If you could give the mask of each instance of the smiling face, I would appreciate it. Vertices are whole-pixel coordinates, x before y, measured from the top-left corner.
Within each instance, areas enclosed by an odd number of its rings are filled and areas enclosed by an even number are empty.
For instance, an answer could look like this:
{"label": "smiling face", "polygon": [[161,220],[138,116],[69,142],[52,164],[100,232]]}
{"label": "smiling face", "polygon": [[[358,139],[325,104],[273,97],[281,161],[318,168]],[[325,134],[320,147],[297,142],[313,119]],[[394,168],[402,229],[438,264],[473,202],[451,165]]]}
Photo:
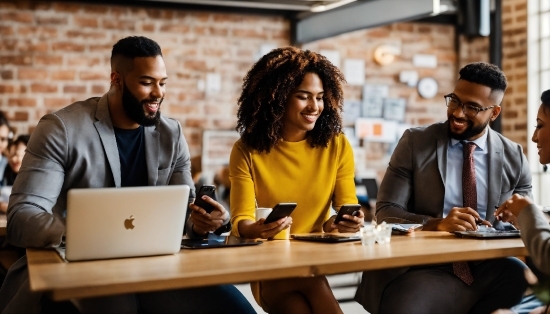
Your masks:
{"label": "smiling face", "polygon": [[532,141],[537,144],[537,146],[539,157],[539,162],[542,164],[550,164],[550,110],[548,109],[545,110],[545,106],[541,105],[538,110],[536,127],[532,137]]}
{"label": "smiling face", "polygon": [[133,69],[124,76],[122,90],[122,102],[124,111],[129,118],[139,125],[148,126],[155,125],[160,116],[160,107],[165,95],[165,88],[167,77],[164,61],[160,55],[156,57],[142,57],[133,59]]}
{"label": "smiling face", "polygon": [[495,91],[491,92],[491,88],[480,84],[474,83],[464,80],[459,80],[456,85],[452,95],[460,100],[462,103],[481,108],[485,108],[495,106],[494,108],[480,112],[474,117],[469,117],[464,114],[462,105],[455,109],[448,108],[447,112],[449,124],[449,131],[452,138],[459,140],[475,140],[483,135],[489,122],[494,121],[498,116],[501,110],[500,104],[504,93],[500,91]]}
{"label": "smiling face", "polygon": [[8,163],[14,173],[18,173],[21,167],[22,161],[25,154],[25,151],[27,147],[26,145],[22,143],[18,143],[10,146],[8,152]]}
{"label": "smiling face", "polygon": [[311,131],[314,127],[316,122],[324,108],[323,99],[324,91],[322,82],[318,75],[314,73],[306,73],[301,84],[294,90],[290,94],[287,101],[283,118],[283,137],[285,141],[294,142],[304,140],[307,135],[307,131]]}

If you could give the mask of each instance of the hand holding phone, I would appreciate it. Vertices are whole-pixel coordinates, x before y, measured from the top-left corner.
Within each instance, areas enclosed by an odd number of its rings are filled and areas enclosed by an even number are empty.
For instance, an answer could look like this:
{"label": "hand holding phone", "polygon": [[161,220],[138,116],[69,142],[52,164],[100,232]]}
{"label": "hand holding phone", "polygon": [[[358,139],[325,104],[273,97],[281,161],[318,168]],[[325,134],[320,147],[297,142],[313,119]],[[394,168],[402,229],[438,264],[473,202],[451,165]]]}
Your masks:
{"label": "hand holding phone", "polygon": [[342,205],[334,221],[334,224],[338,224],[339,222],[343,220],[348,220],[342,217],[345,215],[348,215],[357,217],[361,214],[359,212],[361,208],[361,205],[357,204],[345,204],[343,205]]}
{"label": "hand holding phone", "polygon": [[204,185],[199,188],[196,199],[195,198],[194,204],[204,209],[207,213],[211,213],[216,207],[213,205],[203,200],[201,196],[206,195],[208,196],[214,200],[217,200],[215,192],[216,188],[214,185]]}
{"label": "hand holding phone", "polygon": [[297,203],[278,203],[273,209],[266,219],[265,218],[264,224],[267,224],[278,220],[285,217],[290,216],[290,215],[297,205]]}

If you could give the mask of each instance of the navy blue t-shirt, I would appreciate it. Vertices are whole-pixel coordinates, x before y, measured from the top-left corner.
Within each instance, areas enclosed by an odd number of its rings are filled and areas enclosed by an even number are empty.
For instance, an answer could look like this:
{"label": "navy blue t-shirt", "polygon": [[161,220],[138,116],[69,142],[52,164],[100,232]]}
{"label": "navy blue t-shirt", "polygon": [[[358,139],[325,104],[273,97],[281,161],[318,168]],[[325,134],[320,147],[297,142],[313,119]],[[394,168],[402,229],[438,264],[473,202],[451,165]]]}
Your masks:
{"label": "navy blue t-shirt", "polygon": [[148,186],[148,180],[147,167],[145,155],[145,150],[144,127],[140,126],[136,129],[127,130],[127,129],[114,128],[121,166],[121,187],[140,186]]}

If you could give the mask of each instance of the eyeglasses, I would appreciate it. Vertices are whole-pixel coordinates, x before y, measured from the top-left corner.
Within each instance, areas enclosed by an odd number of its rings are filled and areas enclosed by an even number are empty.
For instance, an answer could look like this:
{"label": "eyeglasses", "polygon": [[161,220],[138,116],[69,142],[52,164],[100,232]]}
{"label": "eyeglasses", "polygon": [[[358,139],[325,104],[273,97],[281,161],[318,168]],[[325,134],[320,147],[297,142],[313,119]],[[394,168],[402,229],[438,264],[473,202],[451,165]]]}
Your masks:
{"label": "eyeglasses", "polygon": [[471,118],[476,117],[479,112],[488,110],[493,108],[497,106],[483,107],[481,107],[477,105],[466,103],[461,102],[457,97],[452,94],[449,94],[444,96],[446,103],[446,105],[449,109],[454,110],[459,109],[457,108],[462,107],[462,110],[465,115]]}

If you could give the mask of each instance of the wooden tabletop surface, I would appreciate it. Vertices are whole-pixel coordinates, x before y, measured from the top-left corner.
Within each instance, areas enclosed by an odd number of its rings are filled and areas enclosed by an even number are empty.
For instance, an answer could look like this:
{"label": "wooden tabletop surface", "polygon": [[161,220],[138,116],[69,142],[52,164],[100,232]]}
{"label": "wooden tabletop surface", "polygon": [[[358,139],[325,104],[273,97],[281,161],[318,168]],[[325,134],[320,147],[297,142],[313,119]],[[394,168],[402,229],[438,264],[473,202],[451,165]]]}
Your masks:
{"label": "wooden tabletop surface", "polygon": [[31,290],[49,292],[54,300],[66,300],[71,298],[96,296],[232,283],[239,283],[278,278],[299,277],[352,272],[406,266],[469,260],[477,260],[510,256],[524,256],[528,254],[521,239],[494,239],[490,240],[462,239],[445,232],[424,232],[420,231],[408,236],[392,236],[391,243],[362,246],[360,242],[353,242],[333,244],[281,240],[267,241],[257,246],[194,250],[182,249],[179,254],[162,256],[65,263],[54,250],[27,249],[29,265]]}

